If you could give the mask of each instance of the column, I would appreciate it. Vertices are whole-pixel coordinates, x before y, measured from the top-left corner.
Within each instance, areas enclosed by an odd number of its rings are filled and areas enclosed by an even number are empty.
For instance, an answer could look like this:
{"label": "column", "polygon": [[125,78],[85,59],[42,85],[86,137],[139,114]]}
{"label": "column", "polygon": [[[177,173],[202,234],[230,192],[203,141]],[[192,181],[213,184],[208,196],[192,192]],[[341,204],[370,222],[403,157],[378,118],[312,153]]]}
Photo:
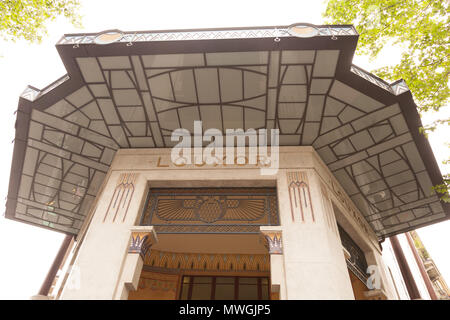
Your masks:
{"label": "column", "polygon": [[402,248],[396,235],[389,238],[398,264],[409,295],[411,300],[421,299],[421,296],[416,284],[414,278],[410,269]]}
{"label": "column", "polygon": [[130,240],[130,229],[138,223],[145,203],[145,196],[147,188],[146,179],[137,173],[112,171],[94,206],[92,218],[85,235],[81,240],[81,244],[68,278],[59,299],[101,299],[110,300],[115,298],[121,276],[127,262]]}
{"label": "column", "polygon": [[294,170],[281,171],[277,182],[281,222],[283,230],[283,250],[286,290],[286,299],[354,299],[353,292],[343,252],[331,203],[327,193],[327,188],[321,181],[315,170]]}
{"label": "column", "polygon": [[54,260],[44,281],[38,294],[30,298],[33,300],[47,300],[49,299],[48,295],[51,288],[55,280],[57,273],[60,269],[64,262],[69,252],[72,245],[73,245],[74,237],[71,235],[66,235]]}
{"label": "column", "polygon": [[408,242],[408,244],[413,254],[426,287],[432,301],[433,300],[438,300],[436,293],[434,290],[433,285],[427,272],[426,271],[424,264],[421,257],[419,256],[418,251],[418,250],[414,244],[414,241],[411,236],[410,232],[406,232],[405,235]]}

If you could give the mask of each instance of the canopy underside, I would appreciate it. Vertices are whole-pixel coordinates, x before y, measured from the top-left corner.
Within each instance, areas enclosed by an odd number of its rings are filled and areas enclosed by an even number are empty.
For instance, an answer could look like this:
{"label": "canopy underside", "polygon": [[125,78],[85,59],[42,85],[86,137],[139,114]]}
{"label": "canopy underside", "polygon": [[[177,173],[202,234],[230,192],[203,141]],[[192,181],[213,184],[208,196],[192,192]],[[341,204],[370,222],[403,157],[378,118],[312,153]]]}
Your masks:
{"label": "canopy underside", "polygon": [[20,100],[13,164],[6,217],[68,233],[77,234],[111,164],[115,151],[121,148],[159,148],[173,146],[170,137],[173,130],[181,127],[193,131],[193,121],[202,120],[204,130],[215,127],[223,132],[228,128],[280,129],[280,145],[312,145],[335,176],[380,238],[447,219],[448,207],[441,203],[430,187],[441,182],[442,178],[427,141],[418,132],[420,122],[411,94],[402,81],[391,85],[350,64],[357,41],[357,34],[346,34],[335,39],[321,35],[305,39],[284,35],[279,42],[270,37],[191,40],[143,40],[130,46],[120,42],[107,45],[59,42],[58,48],[69,74],[42,91],[29,87]]}

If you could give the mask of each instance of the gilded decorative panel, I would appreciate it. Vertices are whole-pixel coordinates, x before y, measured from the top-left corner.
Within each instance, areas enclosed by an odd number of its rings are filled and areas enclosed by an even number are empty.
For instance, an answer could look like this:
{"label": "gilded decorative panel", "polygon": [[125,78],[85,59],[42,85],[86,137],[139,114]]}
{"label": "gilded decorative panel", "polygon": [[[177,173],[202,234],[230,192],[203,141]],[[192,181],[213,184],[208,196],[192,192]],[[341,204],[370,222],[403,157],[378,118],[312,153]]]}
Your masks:
{"label": "gilded decorative panel", "polygon": [[143,271],[139,280],[138,289],[135,291],[130,291],[128,299],[131,300],[175,300],[177,296],[177,288],[179,280],[179,274],[169,274],[153,272]]}
{"label": "gilded decorative panel", "polygon": [[279,219],[276,192],[276,188],[198,188],[184,189],[175,188],[171,189],[150,189],[146,208],[141,223],[143,225],[154,225],[157,233],[259,233],[259,226],[274,225],[279,225]]}

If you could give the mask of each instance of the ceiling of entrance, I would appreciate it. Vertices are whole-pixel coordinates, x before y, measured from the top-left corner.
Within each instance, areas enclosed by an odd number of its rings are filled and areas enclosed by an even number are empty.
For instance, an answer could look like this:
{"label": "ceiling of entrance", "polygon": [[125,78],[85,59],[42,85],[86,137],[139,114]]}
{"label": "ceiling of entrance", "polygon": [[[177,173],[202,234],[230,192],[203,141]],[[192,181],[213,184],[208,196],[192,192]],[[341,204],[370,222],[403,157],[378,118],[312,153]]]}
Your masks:
{"label": "ceiling of entrance", "polygon": [[246,29],[121,33],[114,31],[108,35],[120,34],[112,44],[99,44],[99,34],[65,35],[56,46],[69,73],[42,91],[28,86],[19,102],[15,145],[6,217],[69,233],[77,233],[98,191],[117,149],[122,148],[172,147],[171,130],[182,127],[193,131],[193,120],[201,120],[204,128],[280,129],[280,145],[312,145],[380,237],[387,236],[447,219],[448,209],[431,190],[432,185],[441,183],[442,178],[428,143],[418,131],[420,121],[410,92],[402,80],[389,84],[351,64],[358,37],[354,29],[348,26],[317,26],[318,33],[310,38],[300,38],[290,35],[287,27],[273,27]]}

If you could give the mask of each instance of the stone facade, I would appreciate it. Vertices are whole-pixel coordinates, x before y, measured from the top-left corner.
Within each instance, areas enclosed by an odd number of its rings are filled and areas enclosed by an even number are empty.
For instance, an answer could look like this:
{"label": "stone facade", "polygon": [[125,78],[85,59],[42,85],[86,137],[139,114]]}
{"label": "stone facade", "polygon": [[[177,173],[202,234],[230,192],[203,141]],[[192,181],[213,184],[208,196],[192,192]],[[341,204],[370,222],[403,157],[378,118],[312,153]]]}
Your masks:
{"label": "stone facade", "polygon": [[[80,232],[75,256],[72,263],[77,272],[70,273],[59,299],[127,299],[130,292],[136,290],[143,270],[148,267],[146,260],[152,249],[164,252],[188,253],[199,255],[258,255],[259,259],[264,259],[263,255],[270,256],[270,271],[266,270],[263,264],[253,271],[270,276],[270,289],[272,298],[287,299],[354,299],[355,295],[346,262],[346,251],[342,247],[338,226],[342,227],[362,250],[369,265],[375,266],[380,285],[376,294],[391,299],[395,298],[381,258],[381,251],[376,235],[312,147],[280,147],[278,173],[271,175],[261,175],[259,165],[176,165],[171,162],[170,149],[122,149],[117,152],[88,219]],[[200,187],[216,188],[230,188],[245,187],[249,188],[268,187],[276,188],[278,204],[279,225],[259,226],[258,233],[206,234],[195,230],[185,234],[158,234],[153,226],[139,226],[147,201],[148,188],[196,188]],[[237,269],[236,262],[218,271],[236,274],[253,270]],[[161,261],[157,266],[169,266]],[[165,276],[157,276],[165,281]],[[212,268],[205,262],[205,267]],[[369,298],[375,295],[366,294]]]}

